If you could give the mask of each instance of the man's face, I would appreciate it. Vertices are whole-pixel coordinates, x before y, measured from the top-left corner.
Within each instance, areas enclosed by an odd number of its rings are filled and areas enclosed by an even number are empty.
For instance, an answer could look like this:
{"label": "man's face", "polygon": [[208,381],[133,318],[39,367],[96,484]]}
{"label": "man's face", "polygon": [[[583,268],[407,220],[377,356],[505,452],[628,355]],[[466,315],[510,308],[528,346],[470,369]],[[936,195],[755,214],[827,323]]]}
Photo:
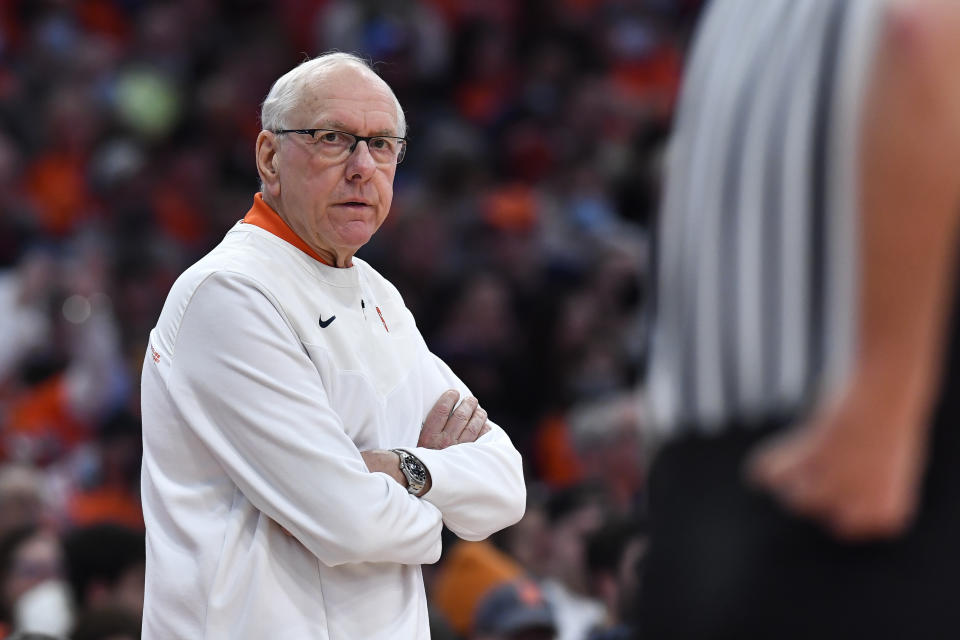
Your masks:
{"label": "man's face", "polygon": [[[391,206],[396,163],[378,164],[371,155],[366,142],[360,142],[346,159],[335,161],[323,156],[308,135],[289,133],[281,136],[275,158],[277,181],[264,180],[265,198],[278,209],[292,229],[312,248],[329,262],[338,266],[349,266],[352,254],[368,241],[385,219]],[[393,97],[385,83],[373,74],[350,66],[344,66],[325,73],[310,82],[299,103],[286,118],[288,128],[328,128],[359,135],[397,135],[397,112]]]}

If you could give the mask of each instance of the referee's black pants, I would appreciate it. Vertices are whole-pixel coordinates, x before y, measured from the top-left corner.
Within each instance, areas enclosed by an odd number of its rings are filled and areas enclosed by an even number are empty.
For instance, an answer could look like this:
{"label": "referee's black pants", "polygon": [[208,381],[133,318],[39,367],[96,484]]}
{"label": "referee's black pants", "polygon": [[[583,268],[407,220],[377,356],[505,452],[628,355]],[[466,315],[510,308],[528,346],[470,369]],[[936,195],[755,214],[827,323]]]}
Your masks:
{"label": "referee's black pants", "polygon": [[716,437],[684,436],[665,446],[655,461],[650,476],[651,545],[645,563],[639,608],[642,640],[697,638],[742,639],[960,638],[960,419],[960,412],[941,406],[932,444],[921,510],[911,531],[896,541],[864,544],[839,543],[811,522],[790,516],[768,496],[744,486],[742,468],[744,458],[757,442],[783,426],[777,423],[749,429],[732,425]]}

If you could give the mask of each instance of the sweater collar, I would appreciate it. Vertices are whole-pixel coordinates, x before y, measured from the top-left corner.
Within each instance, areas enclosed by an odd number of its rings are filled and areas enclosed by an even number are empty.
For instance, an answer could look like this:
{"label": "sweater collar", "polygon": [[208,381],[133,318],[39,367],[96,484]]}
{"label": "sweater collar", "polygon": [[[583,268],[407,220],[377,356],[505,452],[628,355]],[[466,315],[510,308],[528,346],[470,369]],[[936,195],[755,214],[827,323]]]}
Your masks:
{"label": "sweater collar", "polygon": [[262,228],[297,248],[316,260],[326,265],[332,266],[305,243],[287,224],[272,207],[263,200],[262,193],[258,192],[254,197],[254,203],[243,219],[242,222]]}

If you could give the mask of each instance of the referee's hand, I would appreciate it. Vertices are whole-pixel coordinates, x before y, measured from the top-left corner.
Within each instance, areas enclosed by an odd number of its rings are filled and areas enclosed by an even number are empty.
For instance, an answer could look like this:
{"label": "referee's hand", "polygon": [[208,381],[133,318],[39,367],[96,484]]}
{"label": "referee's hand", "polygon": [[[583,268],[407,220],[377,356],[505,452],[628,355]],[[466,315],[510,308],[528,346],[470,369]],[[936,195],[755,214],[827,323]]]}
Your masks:
{"label": "referee's hand", "polygon": [[788,511],[817,520],[840,539],[854,540],[896,537],[909,527],[918,505],[920,487],[926,456],[926,430],[908,420],[892,417],[879,398],[868,398],[863,401],[849,397],[813,421],[760,444],[747,459],[745,470],[749,481],[756,486],[769,491]]}

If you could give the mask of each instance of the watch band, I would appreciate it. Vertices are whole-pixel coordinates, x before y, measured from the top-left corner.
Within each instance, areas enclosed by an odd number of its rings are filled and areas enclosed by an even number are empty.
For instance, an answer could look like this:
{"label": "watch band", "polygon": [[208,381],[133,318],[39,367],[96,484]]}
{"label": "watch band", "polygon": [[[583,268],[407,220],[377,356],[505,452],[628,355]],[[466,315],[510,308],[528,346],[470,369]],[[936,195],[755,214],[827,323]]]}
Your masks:
{"label": "watch band", "polygon": [[422,492],[426,484],[427,476],[427,469],[417,457],[402,449],[390,449],[399,456],[399,468],[405,477],[408,483],[407,491],[412,495],[419,496]]}

